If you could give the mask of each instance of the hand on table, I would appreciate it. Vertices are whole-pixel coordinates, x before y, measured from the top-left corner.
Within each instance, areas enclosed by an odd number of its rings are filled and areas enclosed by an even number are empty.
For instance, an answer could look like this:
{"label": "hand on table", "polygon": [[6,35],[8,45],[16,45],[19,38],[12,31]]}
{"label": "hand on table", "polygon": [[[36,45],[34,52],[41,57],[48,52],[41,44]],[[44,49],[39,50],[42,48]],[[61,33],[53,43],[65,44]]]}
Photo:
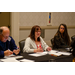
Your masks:
{"label": "hand on table", "polygon": [[15,55],[19,54],[20,50],[18,48],[17,50],[13,50],[13,53],[17,54]]}
{"label": "hand on table", "polygon": [[13,54],[13,52],[9,50],[5,50],[7,51],[4,51],[4,56],[8,56],[12,54]]}
{"label": "hand on table", "polygon": [[35,49],[34,52],[43,52],[43,49],[39,48],[37,49]]}
{"label": "hand on table", "polygon": [[49,47],[48,46],[47,51],[51,51],[52,49],[53,48]]}

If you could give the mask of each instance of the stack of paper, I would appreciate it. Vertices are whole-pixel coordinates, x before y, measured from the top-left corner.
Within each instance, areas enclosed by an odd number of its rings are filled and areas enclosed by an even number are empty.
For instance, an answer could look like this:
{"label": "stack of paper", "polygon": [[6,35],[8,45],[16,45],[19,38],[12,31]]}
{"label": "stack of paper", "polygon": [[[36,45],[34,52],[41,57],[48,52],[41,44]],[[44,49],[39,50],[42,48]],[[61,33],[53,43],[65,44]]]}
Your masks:
{"label": "stack of paper", "polygon": [[48,54],[58,56],[63,55],[61,54],[57,51],[56,50],[52,50],[48,52],[50,53]]}
{"label": "stack of paper", "polygon": [[62,55],[71,55],[71,53],[67,52],[62,52],[54,50],[50,50],[52,51],[49,51],[50,56],[51,54],[59,56]]}

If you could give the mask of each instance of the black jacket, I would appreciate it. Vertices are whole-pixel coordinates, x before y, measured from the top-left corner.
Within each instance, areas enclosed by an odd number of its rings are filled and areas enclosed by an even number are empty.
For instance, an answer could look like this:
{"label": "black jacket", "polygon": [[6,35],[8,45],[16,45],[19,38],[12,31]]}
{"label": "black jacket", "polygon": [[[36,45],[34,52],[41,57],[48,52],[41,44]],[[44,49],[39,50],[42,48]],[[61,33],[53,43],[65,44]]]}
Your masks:
{"label": "black jacket", "polygon": [[56,34],[54,37],[53,48],[57,49],[60,48],[68,48],[69,47],[66,43],[63,37],[62,38],[60,34]]}

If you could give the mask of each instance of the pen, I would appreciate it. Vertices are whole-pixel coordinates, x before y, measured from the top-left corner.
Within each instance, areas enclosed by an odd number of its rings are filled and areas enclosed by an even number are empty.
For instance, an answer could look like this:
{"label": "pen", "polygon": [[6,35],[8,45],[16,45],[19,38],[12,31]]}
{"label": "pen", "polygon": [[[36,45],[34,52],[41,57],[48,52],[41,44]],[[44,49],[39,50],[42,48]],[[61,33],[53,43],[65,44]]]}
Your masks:
{"label": "pen", "polygon": [[18,47],[17,47],[16,50],[20,48]]}
{"label": "pen", "polygon": [[[10,49],[7,50],[12,51]],[[12,52],[11,54],[13,54]]]}

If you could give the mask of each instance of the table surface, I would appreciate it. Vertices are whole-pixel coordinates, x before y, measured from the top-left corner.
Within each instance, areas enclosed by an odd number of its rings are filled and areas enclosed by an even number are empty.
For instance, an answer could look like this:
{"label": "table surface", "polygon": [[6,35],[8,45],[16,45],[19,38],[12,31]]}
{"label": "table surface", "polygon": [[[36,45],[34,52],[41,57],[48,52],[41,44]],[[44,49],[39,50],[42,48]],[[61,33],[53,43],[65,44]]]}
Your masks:
{"label": "table surface", "polygon": [[[64,55],[58,56],[52,56],[48,54],[41,56],[36,57],[28,55],[30,54],[28,53],[21,53],[22,56],[26,59],[34,60],[36,62],[43,62],[52,61],[56,62],[54,61],[59,62],[72,62],[73,58],[74,58],[72,54],[68,56]],[[19,58],[18,60],[20,60]]]}
{"label": "table surface", "polygon": [[[42,56],[34,57],[36,56],[32,56],[28,55],[31,53],[22,53],[19,55],[23,56],[23,58],[19,58],[16,60],[26,59],[33,60],[35,62],[50,62],[48,61],[53,62],[72,62],[74,58],[75,57],[71,54],[72,55],[67,55],[55,56],[47,54]],[[59,50],[60,50],[60,49],[59,48]],[[2,57],[2,59],[3,59],[3,58]]]}

